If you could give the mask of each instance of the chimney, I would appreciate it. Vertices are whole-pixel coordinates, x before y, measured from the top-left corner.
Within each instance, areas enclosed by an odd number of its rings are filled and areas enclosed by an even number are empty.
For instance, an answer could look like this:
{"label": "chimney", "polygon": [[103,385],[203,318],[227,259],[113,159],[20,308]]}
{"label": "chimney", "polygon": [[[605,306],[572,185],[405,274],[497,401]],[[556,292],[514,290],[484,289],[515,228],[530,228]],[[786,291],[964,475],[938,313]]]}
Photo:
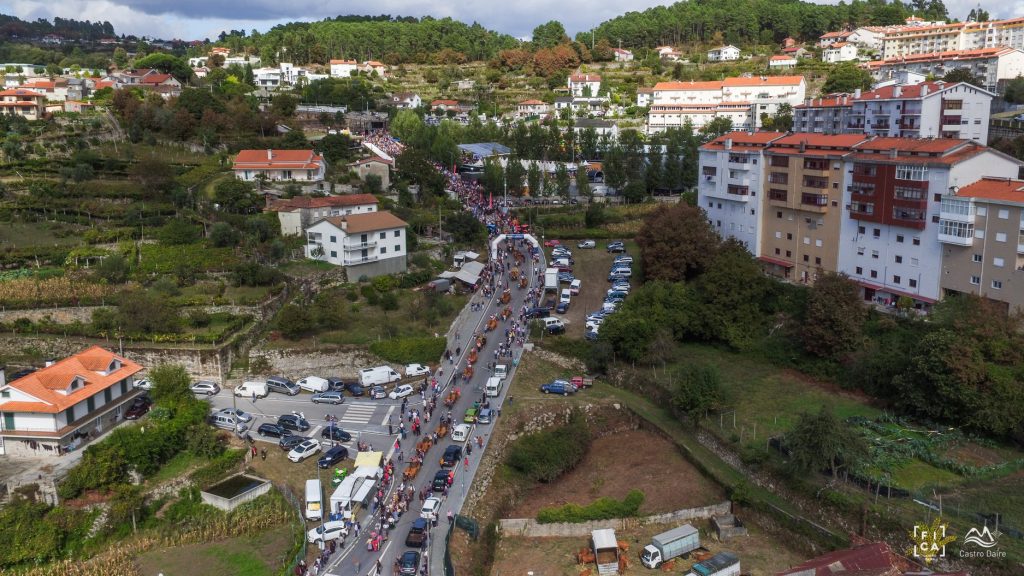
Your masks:
{"label": "chimney", "polygon": [[273,159],[273,154],[272,149],[267,149],[267,160],[269,161]]}
{"label": "chimney", "polygon": [[806,150],[806,144],[807,144],[806,140],[801,140],[800,143],[799,152],[803,154]]}
{"label": "chimney", "polygon": [[898,85],[894,87],[894,89],[893,93],[894,97],[901,97],[902,95],[902,85]]}
{"label": "chimney", "polygon": [[347,231],[347,219],[343,217],[340,221],[340,227],[342,231]]}
{"label": "chimney", "polygon": [[854,92],[854,98],[860,98],[861,96],[861,90],[860,88],[856,88]]}
{"label": "chimney", "polygon": [[724,142],[724,148],[727,150],[731,150],[733,142],[731,138],[726,138]]}
{"label": "chimney", "polygon": [[896,147],[894,147],[890,149],[889,153],[889,157],[892,159],[896,159],[898,156],[898,151]]}
{"label": "chimney", "polygon": [[928,88],[927,84],[922,84],[921,89],[921,97],[927,96],[928,92]]}
{"label": "chimney", "polygon": [[57,362],[54,360],[48,360],[46,361],[45,362],[44,367],[49,367],[55,364]]}

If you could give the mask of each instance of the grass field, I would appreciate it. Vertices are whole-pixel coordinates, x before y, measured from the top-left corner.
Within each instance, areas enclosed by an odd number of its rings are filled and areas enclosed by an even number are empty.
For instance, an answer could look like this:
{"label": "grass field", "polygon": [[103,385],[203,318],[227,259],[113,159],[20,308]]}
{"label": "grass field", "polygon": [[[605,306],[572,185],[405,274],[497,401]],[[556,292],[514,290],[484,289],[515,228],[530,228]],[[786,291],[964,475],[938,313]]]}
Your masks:
{"label": "grass field", "polygon": [[77,233],[70,233],[62,237],[57,234],[61,232],[70,232],[79,231],[82,227],[69,224],[49,222],[5,222],[0,225],[0,247],[10,246],[14,248],[22,248],[30,246],[69,246],[78,244],[82,241]]}
{"label": "grass field", "polygon": [[294,538],[291,526],[280,526],[253,537],[237,537],[219,541],[151,551],[138,558],[137,564],[143,574],[162,574],[166,576],[218,576],[226,574],[237,576],[277,576],[290,560],[288,554]]}

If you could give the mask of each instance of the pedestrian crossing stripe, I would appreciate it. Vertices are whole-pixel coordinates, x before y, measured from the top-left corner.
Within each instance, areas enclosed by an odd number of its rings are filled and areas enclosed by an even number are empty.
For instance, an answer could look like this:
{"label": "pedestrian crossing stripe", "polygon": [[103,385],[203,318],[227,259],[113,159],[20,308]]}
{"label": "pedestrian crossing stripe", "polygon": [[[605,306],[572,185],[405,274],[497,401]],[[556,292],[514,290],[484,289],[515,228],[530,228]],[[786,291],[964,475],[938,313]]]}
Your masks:
{"label": "pedestrian crossing stripe", "polygon": [[345,412],[338,420],[340,422],[365,424],[369,422],[377,408],[375,405],[366,405],[362,406],[356,405],[352,405],[347,408]]}

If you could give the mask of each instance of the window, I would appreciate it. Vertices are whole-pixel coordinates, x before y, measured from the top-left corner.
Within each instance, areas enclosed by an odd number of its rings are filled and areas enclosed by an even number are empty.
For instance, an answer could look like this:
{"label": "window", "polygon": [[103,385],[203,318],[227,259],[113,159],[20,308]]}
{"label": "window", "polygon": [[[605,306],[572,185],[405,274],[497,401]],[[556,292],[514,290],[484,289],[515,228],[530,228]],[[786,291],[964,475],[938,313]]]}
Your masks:
{"label": "window", "polygon": [[396,238],[401,236],[401,230],[395,230],[393,236],[396,237]]}
{"label": "window", "polygon": [[803,244],[806,245],[810,245],[810,238],[808,237],[804,237],[803,240]]}
{"label": "window", "polygon": [[774,251],[775,255],[780,255],[781,253],[779,248],[775,248]]}
{"label": "window", "polygon": [[330,236],[329,238],[329,242],[334,243],[336,243],[336,236]]}
{"label": "window", "polygon": [[335,251],[331,251],[330,253],[330,257],[333,258],[337,258],[337,252]]}
{"label": "window", "polygon": [[928,170],[926,166],[906,165],[899,165],[896,170],[896,179],[901,180],[922,181],[927,180],[927,176]]}
{"label": "window", "polygon": [[895,198],[907,200],[921,200],[925,198],[925,191],[919,188],[904,186],[894,186],[894,192]]}
{"label": "window", "polygon": [[820,257],[815,257],[815,264],[820,266],[822,262]]}
{"label": "window", "polygon": [[779,231],[776,231],[775,234],[775,238],[777,239],[781,239],[782,235],[783,234]]}
{"label": "window", "polygon": [[981,254],[973,254],[972,257],[972,261],[976,263],[980,263],[984,260],[983,259]]}
{"label": "window", "polygon": [[1000,209],[998,212],[998,218],[1001,219],[1008,219],[1009,212],[1005,209]]}
{"label": "window", "polygon": [[871,257],[874,259],[878,259],[879,257],[879,251],[875,250],[872,250]]}
{"label": "window", "polygon": [[109,404],[112,400],[112,393],[111,388],[107,387],[104,391],[104,402]]}
{"label": "window", "polygon": [[87,411],[91,413],[95,410],[95,398],[90,396],[87,400]]}
{"label": "window", "polygon": [[975,230],[974,233],[974,237],[978,239],[984,239],[985,237],[985,230]]}
{"label": "window", "polygon": [[74,407],[70,407],[64,411],[66,422],[68,425],[74,421]]}
{"label": "window", "polygon": [[394,248],[394,252],[400,252],[401,250],[401,246],[399,245],[395,245]]}
{"label": "window", "polygon": [[708,205],[709,208],[713,208],[714,206],[714,202],[709,200]]}
{"label": "window", "polygon": [[826,178],[808,176],[804,176],[803,181],[803,186],[809,188],[824,189],[828,188],[828,179]]}
{"label": "window", "polygon": [[[785,202],[787,200],[788,194],[786,190],[778,189],[770,189],[768,194],[769,200]],[[778,212],[779,217],[781,218],[781,212]]]}
{"label": "window", "polygon": [[980,276],[971,275],[969,280],[970,284],[975,285],[980,285],[980,280],[981,282]]}
{"label": "window", "polygon": [[1006,233],[998,232],[996,234],[996,238],[995,238],[997,242],[1005,242],[1007,241],[1007,237]]}
{"label": "window", "polygon": [[818,239],[816,239],[815,242],[815,246],[818,247],[822,247],[823,245],[822,240]]}
{"label": "window", "polygon": [[787,233],[786,236],[788,238],[786,239],[791,241],[793,238],[793,237],[792,233]]}
{"label": "window", "polygon": [[863,273],[863,268],[861,267],[856,267],[855,269],[855,273],[858,275],[862,275]]}
{"label": "window", "polygon": [[773,167],[789,167],[789,156],[772,156],[771,158],[770,165]]}
{"label": "window", "polygon": [[993,280],[990,286],[994,289],[1001,289],[1002,287],[1002,281],[994,280]]}
{"label": "window", "polygon": [[712,177],[717,174],[717,168],[713,166],[702,166],[702,172],[704,176]]}
{"label": "window", "polygon": [[829,166],[828,160],[804,158],[804,169],[815,170],[828,170]]}
{"label": "window", "polygon": [[977,215],[980,216],[987,216],[987,208],[982,206],[977,208]]}
{"label": "window", "polygon": [[911,266],[915,267],[919,266],[919,259],[917,258],[912,257],[910,262],[911,264]]}
{"label": "window", "polygon": [[777,211],[777,218],[780,219],[782,218],[782,213],[781,211]]}
{"label": "window", "polygon": [[788,249],[785,253],[786,257],[792,257],[792,252],[789,250]]}
{"label": "window", "polygon": [[870,273],[870,277],[874,279],[878,278],[877,277],[877,271],[875,270],[871,270]]}
{"label": "window", "polygon": [[805,254],[802,257],[804,262],[809,262],[809,255]]}
{"label": "window", "polygon": [[901,277],[898,275],[894,275],[893,278],[893,282],[898,285],[899,284],[901,283]]}
{"label": "window", "polygon": [[873,231],[873,237],[876,238],[880,238],[881,232],[881,230],[877,228],[874,228]]}
{"label": "window", "polygon": [[993,259],[993,264],[995,267],[999,267],[1001,268],[1005,266],[1005,262],[1003,258],[996,257],[994,258]]}
{"label": "window", "polygon": [[902,263],[903,260],[901,255],[896,255],[894,258],[895,262],[898,263]]}
{"label": "window", "polygon": [[912,244],[916,246],[919,246],[920,244],[920,238],[918,237],[914,237],[912,241]]}
{"label": "window", "polygon": [[379,236],[379,240],[380,238],[382,240],[386,238],[386,233],[384,232],[380,232]]}
{"label": "window", "polygon": [[381,247],[380,252],[381,254],[385,254],[386,252],[386,247]]}
{"label": "window", "polygon": [[857,250],[857,254],[862,256],[863,255],[865,254],[865,248],[863,247],[858,247]]}
{"label": "window", "polygon": [[863,234],[866,232],[866,228],[863,226],[858,226],[858,234]]}
{"label": "window", "polygon": [[783,172],[771,172],[768,179],[769,183],[776,184],[788,184],[788,174]]}
{"label": "window", "polygon": [[897,243],[903,243],[904,241],[904,236],[900,235],[897,235],[896,238]]}
{"label": "window", "polygon": [[9,390],[2,390],[4,391],[0,391],[0,397],[5,398],[10,398],[11,394]]}

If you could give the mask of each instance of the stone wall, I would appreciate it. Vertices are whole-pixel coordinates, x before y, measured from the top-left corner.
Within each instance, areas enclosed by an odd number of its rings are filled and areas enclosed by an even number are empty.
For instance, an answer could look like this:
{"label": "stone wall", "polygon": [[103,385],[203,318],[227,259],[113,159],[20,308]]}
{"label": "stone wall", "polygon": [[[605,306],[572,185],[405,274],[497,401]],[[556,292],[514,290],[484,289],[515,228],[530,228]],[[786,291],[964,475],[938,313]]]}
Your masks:
{"label": "stone wall", "polygon": [[[0,310],[0,323],[10,323],[16,320],[24,318],[36,322],[46,319],[58,324],[68,324],[76,322],[87,323],[91,322],[94,311],[104,307],[100,306],[81,306],[75,307],[37,308],[31,309],[6,309]],[[248,315],[258,319],[263,319],[266,308],[258,306],[220,305],[213,306],[189,307],[181,309],[182,313],[186,315],[189,310],[200,309],[212,314],[226,312],[238,316]]]}
{"label": "stone wall", "polygon": [[502,536],[541,537],[566,537],[589,536],[593,530],[604,529],[626,530],[648,524],[660,524],[681,523],[696,519],[706,519],[719,515],[728,514],[731,508],[731,501],[725,501],[717,504],[701,507],[678,510],[673,512],[642,517],[591,521],[578,523],[552,523],[542,524],[533,519],[499,519],[499,530]]}
{"label": "stone wall", "polygon": [[[313,374],[324,376],[347,378],[357,378],[360,369],[370,366],[387,364],[363,348],[352,346],[343,347],[330,345],[317,350],[274,349],[259,347],[251,349],[248,354],[250,363],[255,359],[261,357],[267,360],[271,367],[270,374],[252,374],[251,376],[283,375],[293,378],[299,378]],[[243,376],[238,376],[237,381],[244,380]],[[397,370],[402,367],[396,365],[391,365]]]}

